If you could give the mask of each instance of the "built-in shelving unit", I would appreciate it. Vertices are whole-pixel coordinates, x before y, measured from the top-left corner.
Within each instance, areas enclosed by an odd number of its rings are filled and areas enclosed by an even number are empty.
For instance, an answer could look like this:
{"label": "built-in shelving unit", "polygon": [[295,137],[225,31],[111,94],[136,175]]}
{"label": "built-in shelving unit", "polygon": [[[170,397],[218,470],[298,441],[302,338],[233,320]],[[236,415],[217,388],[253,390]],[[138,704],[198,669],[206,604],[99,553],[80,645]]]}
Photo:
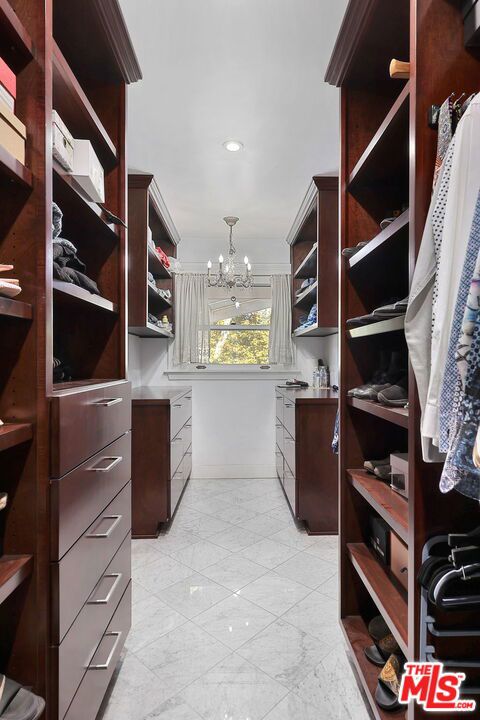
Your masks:
{"label": "built-in shelving unit", "polygon": [[15,318],[27,320],[31,320],[33,316],[33,312],[32,305],[18,300],[0,297],[0,318]]}
{"label": "built-in shelving unit", "polygon": [[[294,337],[315,337],[331,335],[338,331],[337,297],[338,253],[338,178],[331,176],[315,176],[287,239],[291,247],[292,287],[292,332]],[[303,327],[310,310],[317,304],[317,322]],[[312,283],[303,289],[301,284],[307,279],[313,279]]]}
{"label": "built-in shelving unit", "polygon": [[[161,320],[166,316],[169,323],[174,324],[174,280],[172,272],[162,262],[159,255],[149,244],[148,239],[152,238],[156,248],[160,248],[167,256],[175,258],[177,253],[178,235],[165,207],[155,180],[151,174],[138,172],[129,174],[129,287],[130,291],[129,310],[129,333],[140,337],[149,338],[169,339],[175,336],[173,332],[155,324],[149,318],[150,314]],[[159,294],[148,280],[149,272],[153,275],[154,281],[157,288],[170,291],[170,298],[166,298]]]}
{"label": "built-in shelving unit", "polygon": [[[420,657],[420,592],[416,582],[425,542],[434,534],[452,531],[453,518],[456,532],[467,532],[478,525],[478,504],[470,503],[457,494],[442,495],[438,488],[439,466],[422,462],[420,435],[420,410],[413,373],[409,371],[408,408],[395,408],[349,396],[347,391],[369,381],[379,366],[379,357],[393,351],[408,359],[402,316],[354,328],[346,320],[368,314],[376,307],[407,297],[431,196],[438,133],[427,125],[428,108],[442,103],[459,86],[467,95],[477,91],[478,59],[464,49],[462,16],[456,4],[437,0],[402,0],[393,4],[378,0],[350,0],[325,79],[341,89],[341,121],[340,226],[341,249],[367,243],[349,259],[340,259],[340,535],[341,577],[340,606],[341,622],[356,671],[375,720],[394,717],[421,720],[425,714],[416,704],[389,714],[376,705],[375,695],[380,669],[369,663],[363,650],[372,643],[367,623],[381,613],[408,660],[426,659]],[[408,549],[408,593],[370,547],[370,518],[379,516]],[[364,461],[381,458],[397,452],[408,453],[408,500],[394,491],[389,485],[363,470]],[[410,61],[410,81],[398,81],[388,77],[391,58]],[[465,654],[473,652],[465,641]],[[379,224],[389,217],[393,222]]]}
{"label": "built-in shelving unit", "polygon": [[4,555],[0,557],[0,604],[6,601],[11,595],[31,574],[33,566],[32,557],[28,555],[22,556],[14,556]]}
{"label": "built-in shelving unit", "polygon": [[29,441],[33,436],[32,425],[28,423],[15,423],[6,423],[0,426],[0,451],[3,451]]}

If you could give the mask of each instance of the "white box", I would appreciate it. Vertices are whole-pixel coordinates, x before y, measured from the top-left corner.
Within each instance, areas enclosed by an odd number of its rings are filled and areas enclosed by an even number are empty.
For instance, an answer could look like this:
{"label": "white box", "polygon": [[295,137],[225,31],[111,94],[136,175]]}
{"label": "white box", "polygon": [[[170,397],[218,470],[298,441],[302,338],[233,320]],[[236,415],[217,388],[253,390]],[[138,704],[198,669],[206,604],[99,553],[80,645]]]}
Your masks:
{"label": "white box", "polygon": [[53,156],[56,161],[67,171],[72,172],[74,165],[74,140],[72,135],[61,118],[54,109],[52,115]]}
{"label": "white box", "polygon": [[90,141],[81,139],[74,139],[74,162],[73,175],[76,181],[92,201],[101,203],[105,203],[104,180],[104,170],[94,151]]}

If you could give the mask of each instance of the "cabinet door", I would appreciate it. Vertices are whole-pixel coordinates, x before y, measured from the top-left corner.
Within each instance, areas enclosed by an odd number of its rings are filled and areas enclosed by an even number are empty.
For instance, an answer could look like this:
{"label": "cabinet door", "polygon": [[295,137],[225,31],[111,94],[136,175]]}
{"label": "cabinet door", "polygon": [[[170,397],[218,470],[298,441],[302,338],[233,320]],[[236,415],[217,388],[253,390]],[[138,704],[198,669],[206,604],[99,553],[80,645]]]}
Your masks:
{"label": "cabinet door", "polygon": [[279,448],[277,446],[276,451],[276,468],[277,474],[283,486],[284,478],[284,465],[283,456]]}
{"label": "cabinet door", "polygon": [[291,436],[295,439],[296,435],[295,420],[295,403],[285,399],[284,406],[284,413],[283,424]]}
{"label": "cabinet door", "polygon": [[296,508],[296,484],[295,477],[292,472],[287,463],[285,461],[284,466],[284,486],[285,492],[293,513],[295,517],[297,517]]}

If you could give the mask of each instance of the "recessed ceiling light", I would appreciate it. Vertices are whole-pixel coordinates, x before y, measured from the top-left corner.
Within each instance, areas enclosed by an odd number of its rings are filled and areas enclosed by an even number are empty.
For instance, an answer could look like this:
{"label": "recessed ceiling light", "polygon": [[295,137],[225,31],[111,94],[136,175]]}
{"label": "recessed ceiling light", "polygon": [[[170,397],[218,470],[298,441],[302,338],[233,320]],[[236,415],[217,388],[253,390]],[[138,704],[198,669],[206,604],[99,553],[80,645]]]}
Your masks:
{"label": "recessed ceiling light", "polygon": [[231,152],[237,152],[242,149],[244,147],[242,142],[235,140],[228,140],[223,143],[223,147],[228,151]]}

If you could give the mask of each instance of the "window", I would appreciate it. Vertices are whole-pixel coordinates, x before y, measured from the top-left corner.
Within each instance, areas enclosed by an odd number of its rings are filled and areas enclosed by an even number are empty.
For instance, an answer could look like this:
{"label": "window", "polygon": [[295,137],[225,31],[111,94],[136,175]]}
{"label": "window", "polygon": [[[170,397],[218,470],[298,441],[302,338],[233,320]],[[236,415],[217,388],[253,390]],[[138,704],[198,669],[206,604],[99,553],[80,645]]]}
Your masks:
{"label": "window", "polygon": [[[211,325],[209,331],[209,363],[213,365],[261,365],[268,364],[268,356],[271,313],[271,292],[269,287],[267,292],[260,292],[255,288],[255,297],[250,293],[243,293],[243,297],[234,296],[220,299],[211,299],[210,304]],[[264,297],[257,297],[260,293]]]}

